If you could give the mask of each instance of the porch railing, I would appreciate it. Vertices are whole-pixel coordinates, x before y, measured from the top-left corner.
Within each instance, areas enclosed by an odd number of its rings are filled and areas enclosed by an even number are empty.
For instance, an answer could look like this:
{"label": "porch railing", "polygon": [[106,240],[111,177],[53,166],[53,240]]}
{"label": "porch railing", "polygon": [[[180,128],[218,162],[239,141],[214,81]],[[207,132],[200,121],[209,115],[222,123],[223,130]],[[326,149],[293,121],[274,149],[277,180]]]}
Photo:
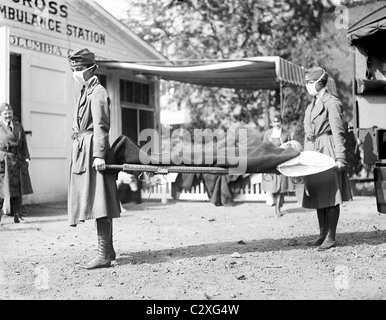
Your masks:
{"label": "porch railing", "polygon": [[[261,183],[252,183],[247,184],[244,188],[240,188],[240,190],[234,196],[234,201],[266,201],[267,197],[266,193],[261,188]],[[162,185],[156,185],[147,190],[142,190],[142,199],[159,199],[163,202],[173,199],[172,192],[172,182],[167,183]],[[209,200],[205,186],[203,182],[199,182],[201,183],[196,186],[192,187],[189,191],[184,191],[184,190],[179,193],[179,200],[201,201],[205,201]]]}

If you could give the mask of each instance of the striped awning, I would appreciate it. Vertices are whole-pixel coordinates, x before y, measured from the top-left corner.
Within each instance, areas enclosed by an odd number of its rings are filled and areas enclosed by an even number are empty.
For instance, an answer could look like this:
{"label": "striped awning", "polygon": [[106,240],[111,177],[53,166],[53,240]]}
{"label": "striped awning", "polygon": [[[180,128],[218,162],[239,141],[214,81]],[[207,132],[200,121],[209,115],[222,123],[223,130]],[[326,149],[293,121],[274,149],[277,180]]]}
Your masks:
{"label": "striped awning", "polygon": [[[263,89],[273,90],[278,89],[282,86],[292,86],[305,87],[305,69],[301,66],[297,65],[278,56],[270,56],[268,57],[257,57],[228,61],[180,66],[170,65],[166,66],[114,61],[97,61],[98,65],[110,69],[115,69],[126,70],[136,75],[149,76],[156,76],[164,80],[181,82],[212,87],[256,90]],[[334,89],[333,94],[336,88],[333,86]]]}

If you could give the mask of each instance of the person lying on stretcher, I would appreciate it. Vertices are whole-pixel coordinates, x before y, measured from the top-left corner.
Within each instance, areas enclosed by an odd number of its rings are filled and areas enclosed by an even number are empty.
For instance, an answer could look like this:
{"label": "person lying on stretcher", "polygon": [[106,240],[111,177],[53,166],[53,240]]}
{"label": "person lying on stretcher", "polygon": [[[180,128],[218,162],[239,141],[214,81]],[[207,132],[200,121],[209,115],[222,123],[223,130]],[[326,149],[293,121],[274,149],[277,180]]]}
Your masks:
{"label": "person lying on stretcher", "polygon": [[201,170],[204,174],[209,168],[218,169],[219,174],[271,173],[277,172],[290,177],[299,177],[314,174],[328,170],[335,166],[335,160],[320,153],[310,151],[304,152],[298,141],[290,141],[278,148],[270,142],[263,142],[254,146],[243,149],[245,156],[234,156],[242,154],[241,150],[227,149],[225,153],[215,150],[211,150],[212,162],[204,161],[202,159],[208,160],[204,149],[199,155],[195,154],[190,158],[175,154],[170,154],[167,161],[162,161],[165,159],[164,155],[149,155],[142,150],[136,143],[126,136],[120,136],[114,143],[112,147],[115,157],[114,162],[115,166],[108,165],[108,169],[124,169],[119,165],[125,165],[125,171],[138,171],[149,172],[153,170],[158,171],[164,169],[165,174],[174,172],[197,173]]}

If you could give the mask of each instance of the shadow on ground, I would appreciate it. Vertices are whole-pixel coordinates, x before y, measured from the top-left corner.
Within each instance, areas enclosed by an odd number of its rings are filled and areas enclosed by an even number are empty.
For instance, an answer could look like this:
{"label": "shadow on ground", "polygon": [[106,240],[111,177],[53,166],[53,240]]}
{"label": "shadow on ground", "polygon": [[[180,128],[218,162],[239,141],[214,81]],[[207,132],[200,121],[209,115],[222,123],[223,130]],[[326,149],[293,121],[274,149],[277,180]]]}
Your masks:
{"label": "shadow on ground", "polygon": [[[118,265],[133,264],[154,264],[168,262],[175,260],[199,257],[205,257],[223,255],[231,255],[236,252],[244,254],[259,252],[263,252],[284,251],[305,249],[314,250],[315,247],[308,246],[307,242],[314,240],[317,235],[304,237],[276,239],[268,239],[245,241],[245,244],[240,244],[236,242],[213,243],[155,251],[143,251],[131,253],[123,253],[117,260]],[[343,233],[338,235],[338,247],[351,247],[365,244],[374,246],[386,243],[386,231],[377,230],[372,232]]]}
{"label": "shadow on ground", "polygon": [[51,217],[62,216],[67,215],[67,203],[65,202],[61,202],[59,203],[37,204],[27,205],[23,206],[24,215],[27,217]]}

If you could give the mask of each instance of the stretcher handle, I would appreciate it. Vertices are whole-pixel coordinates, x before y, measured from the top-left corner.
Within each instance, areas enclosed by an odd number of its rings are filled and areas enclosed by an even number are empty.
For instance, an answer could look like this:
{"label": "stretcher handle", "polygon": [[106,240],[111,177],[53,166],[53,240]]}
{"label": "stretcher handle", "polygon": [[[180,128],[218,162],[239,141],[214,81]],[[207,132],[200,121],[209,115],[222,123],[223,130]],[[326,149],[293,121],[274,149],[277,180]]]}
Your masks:
{"label": "stretcher handle", "polygon": [[166,175],[170,173],[192,173],[196,174],[199,173],[206,174],[229,175],[229,169],[220,167],[205,167],[183,166],[159,166],[151,165],[129,164],[125,164],[123,165],[106,165],[106,170],[120,172],[120,171],[129,172],[135,171],[138,172],[150,172],[156,174],[161,174]]}

